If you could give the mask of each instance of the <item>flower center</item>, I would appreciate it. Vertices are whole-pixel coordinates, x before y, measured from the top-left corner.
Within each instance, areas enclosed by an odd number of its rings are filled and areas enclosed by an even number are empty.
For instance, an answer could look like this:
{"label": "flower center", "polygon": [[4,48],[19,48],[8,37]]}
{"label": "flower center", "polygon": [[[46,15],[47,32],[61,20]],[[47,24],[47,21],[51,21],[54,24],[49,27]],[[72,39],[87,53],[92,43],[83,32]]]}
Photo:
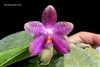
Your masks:
{"label": "flower center", "polygon": [[49,46],[53,46],[52,42],[52,38],[51,35],[53,34],[52,29],[46,29],[46,34],[47,36],[46,41],[46,45]]}
{"label": "flower center", "polygon": [[46,40],[46,43],[52,43],[52,39],[49,35]]}

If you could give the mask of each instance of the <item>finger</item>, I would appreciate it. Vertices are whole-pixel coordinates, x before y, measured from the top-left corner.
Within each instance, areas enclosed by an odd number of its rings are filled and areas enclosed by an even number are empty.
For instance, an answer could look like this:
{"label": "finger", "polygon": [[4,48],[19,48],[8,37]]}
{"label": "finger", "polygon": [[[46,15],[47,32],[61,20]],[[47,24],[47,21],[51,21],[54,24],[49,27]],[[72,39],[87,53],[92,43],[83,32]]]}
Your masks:
{"label": "finger", "polygon": [[95,44],[100,45],[100,34],[97,34],[89,32],[80,32],[78,33],[77,33],[69,37],[71,41],[76,41],[74,40],[78,41],[90,44]]}

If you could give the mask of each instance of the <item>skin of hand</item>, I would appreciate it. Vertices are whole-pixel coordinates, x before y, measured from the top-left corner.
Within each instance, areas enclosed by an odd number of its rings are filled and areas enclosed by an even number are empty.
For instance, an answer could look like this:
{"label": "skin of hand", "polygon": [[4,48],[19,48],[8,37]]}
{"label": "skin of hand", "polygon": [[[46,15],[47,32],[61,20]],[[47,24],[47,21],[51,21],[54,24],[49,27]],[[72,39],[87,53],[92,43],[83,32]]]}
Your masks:
{"label": "skin of hand", "polygon": [[96,33],[81,31],[83,32],[79,32],[69,37],[70,39],[70,41],[77,41],[89,44],[93,45],[94,44],[98,45],[99,47],[100,45],[100,34],[96,34]]}

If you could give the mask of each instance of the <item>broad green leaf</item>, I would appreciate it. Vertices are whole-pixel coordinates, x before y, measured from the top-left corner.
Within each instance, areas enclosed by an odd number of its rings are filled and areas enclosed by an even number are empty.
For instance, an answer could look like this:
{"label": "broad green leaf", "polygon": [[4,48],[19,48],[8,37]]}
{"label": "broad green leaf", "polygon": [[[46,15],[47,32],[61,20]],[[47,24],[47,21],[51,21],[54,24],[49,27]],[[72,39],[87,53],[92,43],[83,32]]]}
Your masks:
{"label": "broad green leaf", "polygon": [[86,48],[85,50],[81,48],[76,47],[76,46],[72,44],[70,45],[71,49],[71,52],[68,54],[63,55],[63,56],[58,54],[58,53],[55,54],[52,59],[49,65],[43,66],[41,66],[41,65],[37,63],[36,58],[31,59],[28,63],[27,61],[27,65],[26,63],[23,67],[100,67],[100,52],[98,52],[92,48]]}
{"label": "broad green leaf", "polygon": [[[70,44],[70,48],[71,50],[69,54],[61,55],[56,52],[54,54],[49,65],[43,66],[41,66],[41,65],[37,63],[37,59],[38,58],[34,57],[26,63],[22,66],[20,67],[100,67],[100,52],[99,52],[92,48],[87,48],[83,49],[76,46],[72,44]],[[28,50],[28,46],[30,41],[32,38],[32,37],[28,35],[25,31],[21,31],[21,32],[16,33],[6,37],[1,40],[0,41],[0,64],[4,66],[1,67],[4,67],[13,63],[24,59],[30,57]],[[69,42],[70,43],[69,39],[67,38],[69,37],[65,37]],[[21,66],[19,65],[15,65],[19,67]]]}
{"label": "broad green leaf", "polygon": [[[29,43],[32,38],[32,37],[25,32],[26,31],[20,31],[22,32],[18,32],[8,36],[0,40],[0,66],[5,66],[13,63],[18,61],[29,57],[30,56],[27,49],[28,49]],[[17,56],[17,60],[16,58]]]}
{"label": "broad green leaf", "polygon": [[[100,65],[99,60],[100,62],[100,53],[95,50],[92,49],[94,48],[87,48],[92,51],[90,52],[87,52],[85,48],[85,50],[77,47],[75,45],[71,45],[71,51],[68,55],[64,55],[64,60],[67,60],[65,62],[65,66],[70,66],[68,67],[72,66],[76,66],[87,67],[85,66],[92,67],[99,67]],[[92,52],[95,52],[93,56],[91,53]],[[95,57],[95,58],[94,59],[94,57]],[[97,57],[97,58],[96,59],[96,57]]]}

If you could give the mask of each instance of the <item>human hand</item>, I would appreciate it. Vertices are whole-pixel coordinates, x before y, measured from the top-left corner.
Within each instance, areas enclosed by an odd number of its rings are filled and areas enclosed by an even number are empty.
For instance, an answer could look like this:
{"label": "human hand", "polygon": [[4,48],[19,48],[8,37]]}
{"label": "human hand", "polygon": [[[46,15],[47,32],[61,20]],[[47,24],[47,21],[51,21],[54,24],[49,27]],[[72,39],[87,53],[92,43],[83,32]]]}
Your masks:
{"label": "human hand", "polygon": [[70,39],[70,41],[77,41],[89,44],[94,45],[94,44],[100,46],[100,34],[97,34],[89,32],[86,32],[82,31],[84,32],[79,32],[69,37]]}

